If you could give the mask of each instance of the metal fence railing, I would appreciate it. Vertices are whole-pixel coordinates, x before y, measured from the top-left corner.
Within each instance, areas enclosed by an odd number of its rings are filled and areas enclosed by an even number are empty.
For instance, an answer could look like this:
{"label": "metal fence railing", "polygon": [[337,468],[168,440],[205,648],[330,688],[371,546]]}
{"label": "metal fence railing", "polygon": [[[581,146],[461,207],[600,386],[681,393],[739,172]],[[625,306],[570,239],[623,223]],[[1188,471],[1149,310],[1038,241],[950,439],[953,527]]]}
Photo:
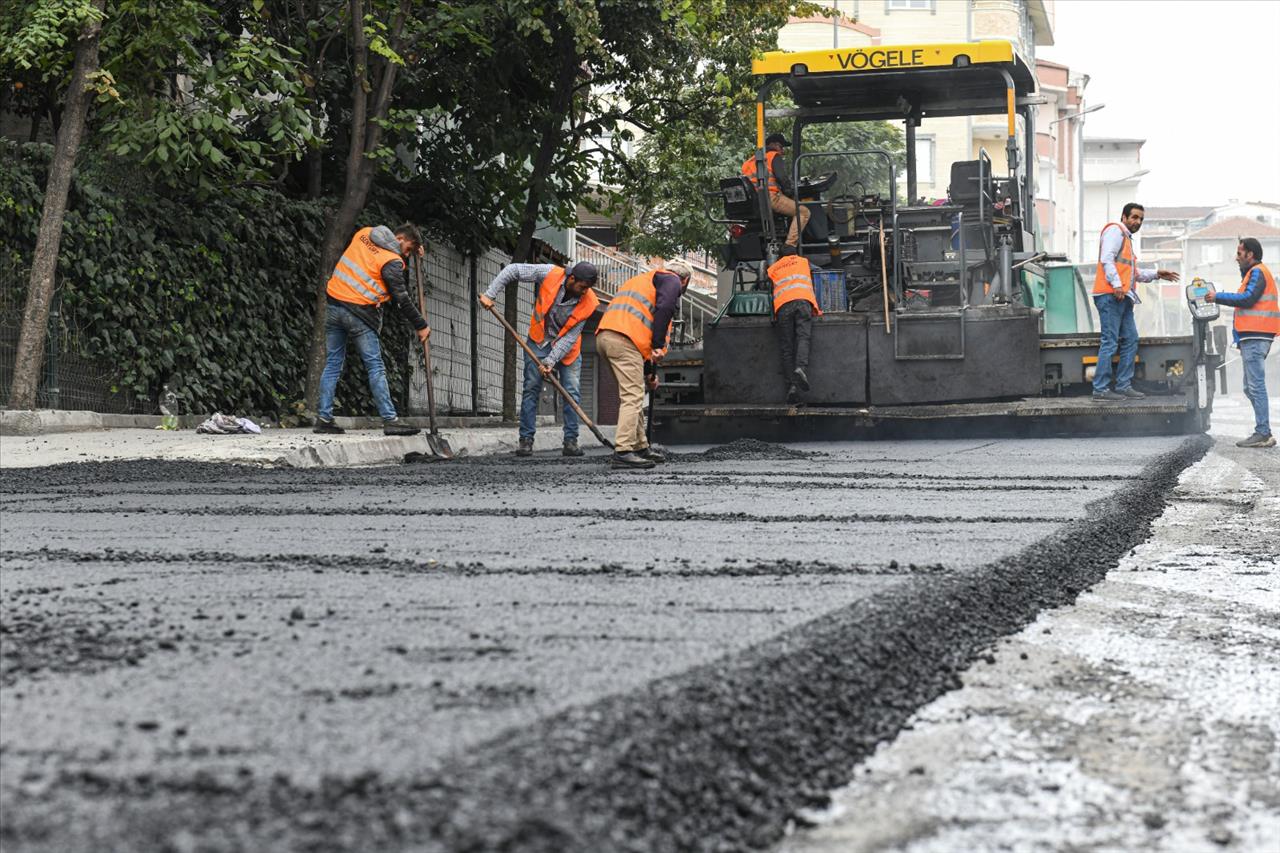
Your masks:
{"label": "metal fence railing", "polygon": [[[92,355],[88,343],[90,330],[81,327],[75,319],[61,311],[64,284],[59,282],[54,293],[48,322],[45,353],[37,395],[37,406],[41,408],[85,410],[117,414],[153,414],[158,412],[158,402],[120,387],[117,372],[113,366]],[[12,257],[0,256],[0,408],[8,407],[19,336],[25,307],[30,268],[15,262]]]}
{"label": "metal fence railing", "polygon": [[[595,265],[600,273],[596,288],[602,297],[613,297],[620,285],[629,278],[654,268],[649,262],[578,235],[575,240],[575,261],[588,261]],[[716,317],[716,298],[691,288],[682,297],[673,332],[674,342],[680,344],[695,344],[701,342],[706,324]],[[708,282],[713,289],[716,272],[692,263],[696,284]]]}

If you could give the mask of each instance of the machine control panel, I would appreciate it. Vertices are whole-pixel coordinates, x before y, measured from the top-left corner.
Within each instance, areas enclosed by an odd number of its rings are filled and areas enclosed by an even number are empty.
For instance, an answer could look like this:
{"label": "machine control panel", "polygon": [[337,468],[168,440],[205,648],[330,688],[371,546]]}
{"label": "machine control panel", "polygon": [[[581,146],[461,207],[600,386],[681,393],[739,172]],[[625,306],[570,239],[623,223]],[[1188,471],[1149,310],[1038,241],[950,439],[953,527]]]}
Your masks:
{"label": "machine control panel", "polygon": [[1220,306],[1215,302],[1210,302],[1205,298],[1211,293],[1215,293],[1216,289],[1213,283],[1196,277],[1185,289],[1186,296],[1190,311],[1194,319],[1200,321],[1210,321],[1218,318],[1220,314]]}

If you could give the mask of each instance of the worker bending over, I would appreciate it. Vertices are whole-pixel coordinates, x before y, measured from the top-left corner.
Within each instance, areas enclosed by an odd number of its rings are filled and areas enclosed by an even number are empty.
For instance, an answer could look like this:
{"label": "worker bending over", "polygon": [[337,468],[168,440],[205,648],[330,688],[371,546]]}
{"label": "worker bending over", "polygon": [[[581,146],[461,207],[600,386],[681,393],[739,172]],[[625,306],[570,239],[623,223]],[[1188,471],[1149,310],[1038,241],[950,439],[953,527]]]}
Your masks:
{"label": "worker bending over", "polygon": [[405,261],[411,254],[421,257],[424,253],[419,232],[414,226],[406,224],[393,231],[386,226],[368,227],[358,230],[336,265],[327,284],[326,329],[326,363],[321,377],[314,433],[340,434],[345,431],[333,422],[333,406],[338,382],[342,374],[348,341],[353,341],[365,365],[370,389],[382,419],[384,434],[402,436],[417,434],[419,430],[399,422],[390,394],[378,337],[381,328],[383,303],[393,301],[403,317],[415,328],[419,341],[426,341],[430,333],[427,322],[408,296]]}
{"label": "worker bending over", "polygon": [[767,274],[772,283],[772,296],[784,382],[788,385],[787,402],[793,405],[799,401],[800,392],[809,390],[810,384],[807,375],[812,333],[813,317],[821,314],[816,296],[810,263],[792,247],[782,249],[781,258],[768,268]]}
{"label": "worker bending over", "polygon": [[[807,207],[797,204],[795,191],[785,159],[781,153],[789,144],[781,133],[773,133],[765,139],[765,158],[768,190],[770,194],[770,207],[775,212],[792,218],[785,244],[794,247],[798,245],[800,236],[810,218],[810,212]],[[752,179],[756,187],[760,186],[755,152],[743,163],[742,174]]]}
{"label": "worker bending over", "polygon": [[[486,308],[492,307],[496,298],[512,282],[538,283],[527,341],[540,360],[534,361],[525,353],[522,400],[520,412],[517,456],[530,456],[533,452],[538,402],[545,377],[556,374],[559,382],[575,403],[580,404],[580,390],[582,331],[600,302],[593,290],[598,274],[596,267],[588,262],[579,262],[570,270],[551,264],[509,264],[497,275],[479,300]],[[578,441],[579,419],[573,405],[566,400],[563,404],[563,456],[583,456]]]}
{"label": "worker bending over", "polygon": [[611,467],[619,469],[647,469],[666,459],[647,444],[643,412],[645,387],[652,393],[658,386],[655,366],[665,354],[670,330],[682,295],[692,275],[692,269],[686,262],[676,260],[666,262],[663,269],[647,272],[627,280],[612,299],[598,326],[596,341],[597,351],[608,364],[617,380],[620,402]]}
{"label": "worker bending over", "polygon": [[1265,379],[1265,361],[1275,338],[1280,332],[1280,300],[1274,275],[1262,262],[1263,254],[1262,246],[1256,238],[1242,238],[1238,245],[1236,259],[1243,277],[1240,289],[1236,294],[1210,292],[1205,299],[1234,308],[1233,337],[1240,351],[1244,377],[1244,390],[1254,409],[1256,425],[1253,434],[1237,443],[1237,447],[1268,448],[1277,445],[1269,424],[1269,404]]}

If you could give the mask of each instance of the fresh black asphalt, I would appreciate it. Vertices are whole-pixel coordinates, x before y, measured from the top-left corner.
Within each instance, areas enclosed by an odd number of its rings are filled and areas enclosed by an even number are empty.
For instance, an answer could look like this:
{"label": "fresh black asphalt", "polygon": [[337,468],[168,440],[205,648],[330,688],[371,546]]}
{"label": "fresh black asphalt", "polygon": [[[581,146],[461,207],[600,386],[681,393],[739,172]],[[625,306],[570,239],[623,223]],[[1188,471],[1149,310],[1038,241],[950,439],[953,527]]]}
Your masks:
{"label": "fresh black asphalt", "polygon": [[1204,453],[1206,439],[1128,439],[1068,441],[972,441],[810,445],[798,451],[747,443],[679,457],[654,472],[611,474],[598,459],[488,459],[348,471],[279,471],[172,463],[85,464],[3,472],[0,595],[0,838],[6,850],[743,850],[776,840],[790,815],[846,779],[856,761],[898,730],[912,710],[952,686],[990,643],[1095,582],[1143,535],[1181,469]]}

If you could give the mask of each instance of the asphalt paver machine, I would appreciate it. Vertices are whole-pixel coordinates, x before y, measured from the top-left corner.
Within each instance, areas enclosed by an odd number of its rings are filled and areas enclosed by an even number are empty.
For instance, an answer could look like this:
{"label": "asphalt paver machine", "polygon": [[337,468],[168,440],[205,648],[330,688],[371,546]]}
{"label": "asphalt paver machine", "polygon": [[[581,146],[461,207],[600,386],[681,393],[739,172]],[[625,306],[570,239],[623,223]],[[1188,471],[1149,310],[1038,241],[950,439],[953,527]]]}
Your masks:
{"label": "asphalt paver machine", "polygon": [[[766,270],[782,248],[789,221],[770,210],[768,190],[742,174],[727,177],[709,194],[709,214],[729,231],[721,260],[732,287],[698,351],[674,351],[659,371],[667,387],[657,414],[657,437],[670,442],[718,441],[742,435],[777,440],[1007,433],[1033,435],[1106,433],[1173,434],[1207,429],[1213,391],[1213,369],[1222,361],[1205,320],[1193,318],[1191,335],[1141,339],[1136,383],[1149,397],[1124,403],[1094,404],[1088,394],[1096,362],[1098,334],[1086,329],[1064,332],[1044,317],[1063,293],[1046,294],[1048,255],[1038,248],[1034,187],[1026,165],[1035,163],[1036,86],[1033,71],[1006,41],[767,53],[757,61],[757,170],[765,175],[765,121],[790,120],[792,184],[810,215],[799,248],[812,264],[823,315],[815,319],[809,373],[811,388],[797,407],[786,404]],[[917,196],[916,131],[923,119],[961,115],[999,121],[1003,144],[950,164],[948,197],[926,203]],[[905,164],[885,150],[828,150],[831,123],[899,121],[905,130]],[[1091,283],[1074,276],[1067,299],[1087,317]],[[829,140],[821,149],[808,144],[812,139]]]}

